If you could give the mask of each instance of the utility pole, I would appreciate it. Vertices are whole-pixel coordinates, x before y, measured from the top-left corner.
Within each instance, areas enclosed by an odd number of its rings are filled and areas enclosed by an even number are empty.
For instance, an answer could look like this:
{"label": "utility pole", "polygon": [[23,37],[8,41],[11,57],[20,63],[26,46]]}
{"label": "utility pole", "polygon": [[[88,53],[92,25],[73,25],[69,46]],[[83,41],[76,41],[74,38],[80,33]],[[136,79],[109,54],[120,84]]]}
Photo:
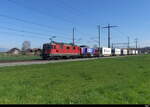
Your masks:
{"label": "utility pole", "polygon": [[102,28],[108,29],[108,48],[112,47],[110,45],[110,28],[117,27],[119,26],[111,26],[109,23],[108,26]]}
{"label": "utility pole", "polygon": [[136,37],[135,42],[136,46],[136,50],[138,48],[137,44],[138,46],[138,39]]}
{"label": "utility pole", "polygon": [[128,37],[128,50],[130,47],[130,37]]}
{"label": "utility pole", "polygon": [[112,42],[112,50],[114,48],[114,44]]}
{"label": "utility pole", "polygon": [[98,31],[99,43],[99,57],[100,55],[100,44],[101,46],[100,41],[100,25],[98,25]]}
{"label": "utility pole", "polygon": [[73,45],[75,45],[75,38],[74,40],[75,32],[75,28],[73,26]]}

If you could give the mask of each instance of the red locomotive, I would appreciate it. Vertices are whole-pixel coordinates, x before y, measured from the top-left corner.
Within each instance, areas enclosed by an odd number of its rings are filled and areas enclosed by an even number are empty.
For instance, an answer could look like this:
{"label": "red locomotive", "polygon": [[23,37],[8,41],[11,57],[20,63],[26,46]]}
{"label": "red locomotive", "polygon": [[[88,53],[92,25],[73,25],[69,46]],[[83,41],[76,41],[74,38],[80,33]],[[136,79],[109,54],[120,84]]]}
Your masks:
{"label": "red locomotive", "polygon": [[81,50],[80,47],[72,44],[63,43],[51,42],[53,43],[48,43],[43,45],[43,50],[42,55],[43,59],[47,59],[60,58],[72,58],[79,57],[80,55]]}

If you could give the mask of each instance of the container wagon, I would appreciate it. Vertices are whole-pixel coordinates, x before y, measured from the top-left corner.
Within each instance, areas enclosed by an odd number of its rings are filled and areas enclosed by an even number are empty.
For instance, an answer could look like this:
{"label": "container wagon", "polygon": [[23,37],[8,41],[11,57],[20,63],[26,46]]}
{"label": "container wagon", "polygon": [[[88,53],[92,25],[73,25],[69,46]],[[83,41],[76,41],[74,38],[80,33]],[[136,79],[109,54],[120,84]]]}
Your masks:
{"label": "container wagon", "polygon": [[113,49],[112,50],[112,54],[113,56],[117,56],[121,55],[121,49],[115,48]]}
{"label": "container wagon", "polygon": [[84,46],[80,46],[81,50],[81,56],[82,58],[91,57],[98,57],[99,54],[99,50],[94,48],[89,48],[88,46],[82,45]]}
{"label": "container wagon", "polygon": [[128,55],[133,55],[133,51],[130,49],[128,49]]}
{"label": "container wagon", "polygon": [[100,49],[101,53],[101,56],[111,56],[111,48],[104,48],[104,47]]}
{"label": "container wagon", "polygon": [[128,50],[126,49],[122,49],[121,51],[121,55],[125,55],[124,56],[128,54]]}
{"label": "container wagon", "polygon": [[136,49],[136,55],[140,54],[139,53],[138,49],[137,51]]}
{"label": "container wagon", "polygon": [[81,49],[81,53],[80,54],[82,58],[87,57],[87,47],[80,47]]}
{"label": "container wagon", "polygon": [[136,50],[132,50],[132,55],[136,55]]}
{"label": "container wagon", "polygon": [[94,57],[95,49],[93,48],[87,48],[87,56],[90,57]]}
{"label": "container wagon", "polygon": [[96,48],[94,51],[94,57],[99,57],[100,56],[99,49],[100,48]]}

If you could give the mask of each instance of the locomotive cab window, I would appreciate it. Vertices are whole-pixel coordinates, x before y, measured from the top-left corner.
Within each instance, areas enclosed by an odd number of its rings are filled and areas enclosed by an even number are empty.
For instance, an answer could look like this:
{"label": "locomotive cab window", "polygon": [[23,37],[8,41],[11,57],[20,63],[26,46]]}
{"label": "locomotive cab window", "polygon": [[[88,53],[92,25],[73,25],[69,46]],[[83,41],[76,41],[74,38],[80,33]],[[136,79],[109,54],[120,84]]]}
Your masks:
{"label": "locomotive cab window", "polygon": [[53,49],[56,49],[56,46],[53,46]]}
{"label": "locomotive cab window", "polygon": [[46,47],[49,49],[51,49],[51,46],[49,45]]}
{"label": "locomotive cab window", "polygon": [[73,50],[77,49],[75,48],[77,47],[73,47]]}
{"label": "locomotive cab window", "polygon": [[51,49],[51,46],[49,45],[45,45],[44,44],[43,49]]}

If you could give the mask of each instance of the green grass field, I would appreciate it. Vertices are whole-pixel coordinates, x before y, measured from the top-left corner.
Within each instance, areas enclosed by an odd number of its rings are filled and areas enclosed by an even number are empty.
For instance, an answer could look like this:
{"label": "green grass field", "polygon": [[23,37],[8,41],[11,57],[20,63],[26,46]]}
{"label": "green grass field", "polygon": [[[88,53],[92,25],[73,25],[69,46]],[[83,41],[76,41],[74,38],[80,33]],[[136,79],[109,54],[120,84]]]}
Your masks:
{"label": "green grass field", "polygon": [[37,65],[26,66],[10,67],[6,67],[0,68],[0,103],[3,104],[149,104],[150,102],[150,55],[146,55],[144,56],[137,56],[120,58],[112,59],[104,59],[87,61],[73,62],[57,63],[53,64]]}

